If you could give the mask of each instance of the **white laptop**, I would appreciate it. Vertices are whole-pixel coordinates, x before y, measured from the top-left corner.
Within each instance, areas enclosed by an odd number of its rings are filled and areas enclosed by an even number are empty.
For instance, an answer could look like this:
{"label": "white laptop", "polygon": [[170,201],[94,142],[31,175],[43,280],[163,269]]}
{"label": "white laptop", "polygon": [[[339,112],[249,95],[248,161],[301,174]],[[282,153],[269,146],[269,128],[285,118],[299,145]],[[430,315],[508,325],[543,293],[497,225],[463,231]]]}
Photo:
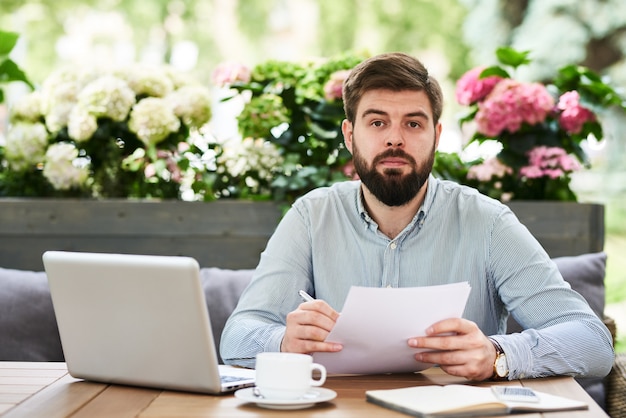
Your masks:
{"label": "white laptop", "polygon": [[93,381],[215,394],[227,392],[254,385],[254,370],[219,365],[197,261],[190,257],[133,255],[55,251],[44,252],[43,258],[68,371],[74,377]]}

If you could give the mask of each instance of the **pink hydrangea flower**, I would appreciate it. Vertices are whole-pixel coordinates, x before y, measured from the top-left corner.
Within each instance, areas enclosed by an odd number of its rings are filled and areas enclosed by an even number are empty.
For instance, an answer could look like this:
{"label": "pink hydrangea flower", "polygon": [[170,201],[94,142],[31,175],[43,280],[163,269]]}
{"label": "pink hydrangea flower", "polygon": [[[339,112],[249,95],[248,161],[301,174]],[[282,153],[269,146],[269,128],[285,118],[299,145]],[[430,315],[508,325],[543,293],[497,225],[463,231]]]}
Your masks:
{"label": "pink hydrangea flower", "polygon": [[575,158],[567,154],[565,150],[559,147],[552,147],[540,146],[534,148],[528,153],[529,165],[525,166],[520,169],[520,175],[529,179],[536,178],[547,177],[554,179],[564,176],[564,175],[578,170],[582,167]]}
{"label": "pink hydrangea flower", "polygon": [[251,78],[251,69],[241,63],[231,62],[225,62],[218,65],[214,70],[212,74],[212,81],[214,85],[221,87],[230,85],[237,81],[245,83],[249,82]]}
{"label": "pink hydrangea flower", "polygon": [[477,67],[465,73],[457,82],[455,95],[458,103],[462,105],[470,105],[482,99],[490,93],[496,84],[502,80],[502,78],[497,76],[491,76],[483,78],[479,78],[480,75],[485,68],[486,67]]}
{"label": "pink hydrangea flower", "polygon": [[332,73],[329,79],[324,86],[324,95],[325,99],[329,101],[338,100],[342,99],[342,92],[343,84],[346,79],[350,73],[350,70],[340,70]]}
{"label": "pink hydrangea flower", "polygon": [[512,174],[512,168],[501,163],[499,159],[495,158],[490,158],[480,164],[472,166],[468,171],[467,178],[470,179],[474,179],[483,182],[490,181],[494,177],[501,178],[508,174]]}
{"label": "pink hydrangea flower", "polygon": [[477,131],[491,137],[499,135],[505,130],[511,133],[517,132],[521,127],[523,123],[533,125],[543,122],[554,107],[554,100],[545,87],[539,83],[523,83],[510,79],[505,79],[498,83],[484,101],[478,104],[479,109],[476,115]]}
{"label": "pink hydrangea flower", "polygon": [[580,97],[578,91],[569,91],[562,94],[557,105],[557,109],[561,111],[559,118],[559,123],[561,127],[571,134],[575,134],[580,133],[583,127],[584,123],[595,120],[595,115],[588,109],[580,105]]}

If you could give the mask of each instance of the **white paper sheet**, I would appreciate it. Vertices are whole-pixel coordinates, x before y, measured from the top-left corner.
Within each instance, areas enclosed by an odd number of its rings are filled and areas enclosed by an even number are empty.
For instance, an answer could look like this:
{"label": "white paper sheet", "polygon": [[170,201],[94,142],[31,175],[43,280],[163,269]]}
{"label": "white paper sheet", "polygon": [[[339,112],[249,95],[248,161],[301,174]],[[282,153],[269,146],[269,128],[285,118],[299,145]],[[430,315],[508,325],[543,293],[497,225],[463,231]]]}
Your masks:
{"label": "white paper sheet", "polygon": [[408,338],[425,335],[425,330],[435,322],[449,318],[457,318],[462,316],[470,291],[469,282],[461,282],[435,286],[404,288],[373,288],[353,286],[350,290],[338,321],[326,340],[341,343],[343,347],[342,351],[334,353],[313,353],[314,361],[323,364],[329,373],[354,374],[368,374],[402,372],[413,372],[426,369],[432,365],[417,362],[412,355],[422,350],[409,347],[407,343]]}

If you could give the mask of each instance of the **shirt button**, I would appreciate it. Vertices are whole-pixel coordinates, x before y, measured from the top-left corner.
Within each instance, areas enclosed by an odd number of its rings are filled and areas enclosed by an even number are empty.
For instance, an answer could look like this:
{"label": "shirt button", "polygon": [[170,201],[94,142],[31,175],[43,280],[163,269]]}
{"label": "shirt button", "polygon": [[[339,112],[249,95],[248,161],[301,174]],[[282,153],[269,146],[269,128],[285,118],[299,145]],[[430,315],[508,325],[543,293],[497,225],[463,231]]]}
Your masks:
{"label": "shirt button", "polygon": [[396,249],[397,245],[395,242],[393,242],[390,244],[390,248],[392,249]]}

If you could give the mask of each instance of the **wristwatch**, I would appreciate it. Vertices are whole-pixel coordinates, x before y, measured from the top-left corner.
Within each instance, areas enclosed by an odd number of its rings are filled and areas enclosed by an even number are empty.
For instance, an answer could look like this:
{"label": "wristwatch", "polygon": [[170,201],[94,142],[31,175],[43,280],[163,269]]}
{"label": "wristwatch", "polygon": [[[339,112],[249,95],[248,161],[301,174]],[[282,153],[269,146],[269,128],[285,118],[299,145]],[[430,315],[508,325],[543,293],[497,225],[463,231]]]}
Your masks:
{"label": "wristwatch", "polygon": [[508,366],[506,358],[504,351],[498,342],[494,338],[489,338],[493,345],[496,351],[496,357],[494,362],[492,380],[503,380],[507,379],[509,372]]}

